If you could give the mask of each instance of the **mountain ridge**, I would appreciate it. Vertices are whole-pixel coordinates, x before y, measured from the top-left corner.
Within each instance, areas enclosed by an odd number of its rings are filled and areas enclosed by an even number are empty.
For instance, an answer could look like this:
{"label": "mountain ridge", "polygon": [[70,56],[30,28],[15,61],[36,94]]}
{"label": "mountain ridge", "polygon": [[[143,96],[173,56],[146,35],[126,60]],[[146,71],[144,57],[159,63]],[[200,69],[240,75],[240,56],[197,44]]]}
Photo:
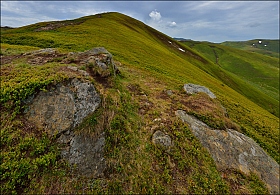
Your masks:
{"label": "mountain ridge", "polygon": [[[226,77],[232,81],[228,81],[223,80],[223,73],[219,73],[224,70],[218,70],[218,68],[212,65],[208,66],[200,66],[198,63],[198,66],[209,73],[227,84],[231,87],[238,89],[237,91],[248,97],[256,103],[261,106],[265,107],[266,109],[270,109],[270,106],[278,108],[279,107],[278,103],[273,100],[270,100],[271,103],[267,102],[268,97],[264,94],[260,95],[258,94],[263,92],[254,90],[254,94],[253,96],[249,94],[247,89],[241,89],[245,87],[240,80],[235,81],[236,79],[229,76]],[[170,37],[164,39],[165,35],[162,34],[154,29],[150,28],[143,31],[143,29],[146,29],[146,25],[139,21],[133,20],[129,17],[126,19],[116,17],[115,20],[118,20],[122,25],[125,24],[124,27],[129,29],[136,33],[142,32],[143,35],[147,33],[151,34],[156,33],[158,37],[157,36],[156,40],[161,36],[160,40],[165,40],[163,43],[167,45],[169,41],[173,39]],[[53,46],[66,48],[71,48],[72,46],[68,41],[64,41],[64,43],[57,43],[52,40],[47,40],[40,38],[35,40],[35,37],[26,36],[24,37],[19,37],[20,41],[18,41],[31,46],[40,46],[49,47]],[[49,24],[60,24],[61,26],[54,27],[59,31],[60,28],[66,28],[70,25],[78,26],[78,25],[86,20],[88,21],[92,18],[98,20],[102,20],[101,14],[98,14],[94,16],[88,16],[80,18],[75,20],[71,20],[63,22],[57,21],[59,22],[52,22]],[[14,32],[19,32],[27,28],[28,28],[32,31],[39,29],[46,24],[45,22],[43,23],[39,23],[35,25],[30,25],[26,27],[19,28]],[[196,53],[188,47],[183,49],[190,52],[187,53],[200,56],[200,54]],[[6,39],[1,42],[14,43],[15,40],[11,42],[9,40],[9,36]],[[279,117],[279,109],[275,109],[271,112],[274,112]],[[179,46],[172,47],[170,44],[170,47],[174,49],[174,48],[178,50]],[[209,60],[207,58],[199,57],[199,58]],[[145,35],[145,37],[149,37],[151,35]],[[140,43],[141,43],[141,40],[137,39]],[[120,39],[127,39],[123,37]],[[59,44],[63,44],[60,47]],[[184,47],[182,44],[180,47]],[[89,49],[88,47],[83,49]],[[105,14],[104,18],[106,16],[106,12]],[[133,21],[132,23],[128,21]],[[5,39],[3,36],[2,39]],[[258,97],[259,98],[253,98]]]}

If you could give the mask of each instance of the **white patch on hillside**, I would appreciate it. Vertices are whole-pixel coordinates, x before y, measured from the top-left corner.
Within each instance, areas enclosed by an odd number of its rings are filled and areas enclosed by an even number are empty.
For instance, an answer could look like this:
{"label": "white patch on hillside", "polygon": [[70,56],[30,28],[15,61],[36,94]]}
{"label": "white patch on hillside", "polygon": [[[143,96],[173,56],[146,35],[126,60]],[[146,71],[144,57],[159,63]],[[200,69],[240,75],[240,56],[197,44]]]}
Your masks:
{"label": "white patch on hillside", "polygon": [[178,48],[180,51],[185,52],[185,50],[181,48]]}

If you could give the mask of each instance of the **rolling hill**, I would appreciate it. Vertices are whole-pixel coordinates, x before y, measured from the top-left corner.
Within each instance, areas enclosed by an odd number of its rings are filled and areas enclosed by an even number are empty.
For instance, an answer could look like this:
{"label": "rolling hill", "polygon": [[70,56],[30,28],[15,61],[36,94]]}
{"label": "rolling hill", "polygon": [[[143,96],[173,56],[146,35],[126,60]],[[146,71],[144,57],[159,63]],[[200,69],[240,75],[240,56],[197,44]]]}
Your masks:
{"label": "rolling hill", "polygon": [[223,45],[233,47],[239,49],[262,54],[267,55],[273,57],[279,58],[279,40],[258,39],[257,39],[253,39],[255,40],[243,41],[239,41],[235,42],[227,41],[220,44]]}
{"label": "rolling hill", "polygon": [[[207,149],[206,151],[183,123],[177,120],[173,110],[185,108],[183,87],[184,83],[193,83],[205,86],[213,92],[226,110],[232,124],[237,124],[234,128],[253,139],[272,157],[279,163],[279,59],[216,44],[191,41],[179,42],[139,21],[119,13],[103,13],[73,20],[38,23],[1,32],[1,117],[5,122],[1,124],[1,133],[3,137],[1,148],[4,152],[1,158],[5,162],[1,167],[4,193],[10,192],[19,193],[123,193],[232,193],[236,187],[240,193],[263,193],[267,190],[263,183],[253,173],[249,175],[233,170],[218,171]],[[67,65],[62,63],[69,52],[83,52],[96,47],[104,47],[112,54],[121,74],[106,81],[91,78],[101,95],[103,103],[99,111],[100,116],[93,115],[85,121],[77,131],[81,132],[95,131],[93,127],[102,121],[107,137],[105,148],[105,155],[108,162],[108,169],[104,177],[90,180],[82,177],[78,179],[69,169],[68,165],[59,158],[59,146],[41,130],[34,131],[26,127],[22,121],[24,110],[23,101],[37,91],[48,91],[50,85],[73,77],[72,73],[63,71]],[[171,155],[149,143],[155,127],[172,134],[176,148],[175,152]],[[25,53],[42,48],[55,48],[60,54],[50,62],[39,66],[30,65]],[[200,117],[211,123],[218,123],[224,119],[216,118],[202,109]],[[68,62],[82,70],[88,70],[89,67],[76,63],[74,58]],[[164,95],[165,90],[171,90],[174,94],[169,98]],[[233,182],[240,179],[241,183]]]}
{"label": "rolling hill", "polygon": [[[247,83],[246,85],[250,85],[251,89],[253,89],[249,92],[253,95],[253,90],[257,90],[261,93],[269,96],[278,101],[279,101],[279,84],[278,80],[279,76],[278,72],[279,68],[279,58],[261,55],[242,50],[230,48],[219,44],[215,44],[211,43],[190,41],[184,41],[183,43],[187,45],[198,52],[217,65],[221,67],[225,70],[233,74]],[[234,89],[248,97],[251,95],[247,93],[240,88],[238,89],[236,88]]]}

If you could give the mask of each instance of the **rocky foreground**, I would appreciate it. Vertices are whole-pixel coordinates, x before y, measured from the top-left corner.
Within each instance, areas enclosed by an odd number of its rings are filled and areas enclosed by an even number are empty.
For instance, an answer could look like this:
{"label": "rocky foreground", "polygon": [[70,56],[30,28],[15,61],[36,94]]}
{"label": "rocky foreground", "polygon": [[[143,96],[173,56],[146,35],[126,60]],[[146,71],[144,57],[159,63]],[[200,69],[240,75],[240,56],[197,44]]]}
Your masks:
{"label": "rocky foreground", "polygon": [[[90,114],[91,114],[100,106],[101,100],[100,96],[92,83],[75,78],[63,83],[58,83],[50,90],[46,92],[42,91],[35,95],[28,98],[25,102],[28,106],[25,112],[25,117],[39,128],[44,129],[48,132],[49,136],[56,136],[57,142],[64,145],[61,151],[61,156],[68,161],[71,165],[76,167],[80,175],[98,177],[102,177],[106,166],[106,160],[103,153],[106,138],[103,132],[100,132],[98,136],[93,137],[89,137],[82,134],[75,134],[74,129]],[[233,168],[241,171],[247,174],[251,172],[256,173],[266,184],[271,193],[279,194],[279,166],[255,141],[239,132],[231,129],[220,130],[211,128],[193,116],[189,115],[185,110],[176,110],[175,115],[188,124],[193,133],[212,156],[219,170],[229,169]],[[70,53],[63,59],[63,63],[73,62],[86,65],[91,68],[90,73],[73,66],[67,66],[68,69],[84,76],[97,75],[104,78],[115,75],[118,71],[113,61],[112,56],[105,48],[97,48],[85,52],[75,53]],[[172,139],[167,135],[160,131],[156,131],[151,140],[154,144],[165,148],[167,152],[172,152]],[[208,88],[190,83],[183,86],[187,94],[201,93],[205,93],[211,98],[217,98]],[[44,63],[52,58],[46,58],[56,53],[52,50],[41,50],[41,51],[30,53],[25,55],[37,56],[31,61],[36,64]],[[171,96],[173,91],[168,91]]]}

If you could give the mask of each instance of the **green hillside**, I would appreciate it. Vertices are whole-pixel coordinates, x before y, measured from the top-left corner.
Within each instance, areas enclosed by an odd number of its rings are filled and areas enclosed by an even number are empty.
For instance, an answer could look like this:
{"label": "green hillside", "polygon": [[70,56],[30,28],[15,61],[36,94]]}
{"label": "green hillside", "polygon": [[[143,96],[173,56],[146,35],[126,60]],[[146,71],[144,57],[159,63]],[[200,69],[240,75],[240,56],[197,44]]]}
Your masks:
{"label": "green hillside", "polygon": [[[184,103],[173,103],[185,97],[182,88],[184,83],[193,83],[205,86],[215,93],[218,99],[226,109],[233,124],[237,124],[236,129],[252,138],[271,156],[279,163],[279,96],[279,60],[272,57],[266,57],[260,54],[252,54],[220,45],[191,42],[181,43],[132,18],[119,13],[104,13],[75,20],[40,23],[1,32],[1,56],[14,56],[13,61],[1,66],[1,117],[5,122],[1,124],[1,150],[4,151],[1,157],[5,163],[1,165],[1,173],[5,173],[1,179],[3,192],[32,193],[133,193],[192,193],[196,194],[207,193],[226,194],[235,192],[236,186],[240,193],[267,193],[266,189],[254,174],[245,176],[241,173],[227,171],[222,174],[217,169],[207,150],[203,149],[199,142],[182,122],[175,117],[174,110],[184,108]],[[60,58],[41,66],[33,66],[27,63],[27,59],[15,58],[28,51],[52,47],[64,54],[75,51],[80,52],[97,47],[105,47],[118,63],[121,74],[108,82],[110,87],[101,85],[97,80],[92,80],[104,99],[100,112],[109,108],[114,115],[108,122],[105,131],[109,139],[106,143],[106,156],[109,168],[106,178],[89,180],[85,178],[76,179],[69,169],[68,165],[59,159],[58,146],[42,132],[26,130],[22,121],[22,101],[37,90],[46,90],[50,84],[67,79],[74,75],[63,72],[63,65]],[[172,134],[176,147],[174,154],[170,155],[157,148],[148,141],[152,137],[153,120],[158,117],[166,119],[164,130]],[[170,89],[176,94],[170,98],[163,97],[162,92]],[[89,131],[91,125],[97,124],[85,123],[81,130]],[[99,120],[102,116],[92,116],[93,121]],[[216,51],[219,60],[213,55]],[[240,66],[246,71],[239,71]],[[150,108],[143,107],[147,103]],[[177,180],[171,179],[175,175]],[[224,174],[229,177],[220,177]],[[235,180],[242,181],[237,184]],[[143,99],[143,94],[148,100]]]}
{"label": "green hillside", "polygon": [[[165,72],[166,75],[173,74],[174,78],[185,72],[181,70],[182,66],[178,69],[179,63],[171,67],[167,66],[162,66],[160,61],[166,60],[155,59],[159,56],[166,55],[172,58],[176,55],[180,57],[181,63],[190,63],[201,69],[251,100],[275,115],[279,117],[279,103],[266,95],[266,92],[261,93],[253,88],[248,89],[247,83],[227,73],[222,69],[207,59],[202,58],[199,54],[190,49],[182,45],[178,45],[174,42],[176,46],[170,45],[168,41],[172,41],[172,39],[148,27],[144,23],[119,16],[114,16],[103,14],[102,19],[97,16],[91,17],[91,16],[72,21],[66,21],[63,26],[58,23],[54,23],[49,25],[45,23],[41,23],[13,30],[6,34],[3,31],[2,43],[25,45],[34,46],[43,48],[52,47],[67,49],[73,51],[82,51],[99,46],[103,46],[112,52],[117,60],[127,62],[132,65],[135,65],[145,69],[149,69],[157,73],[160,65],[161,72]],[[116,29],[114,33],[108,32],[108,28],[104,28],[104,26],[109,26],[109,28]],[[49,27],[50,30],[39,30],[45,26]],[[180,47],[184,47],[185,53],[177,49]],[[272,89],[274,98],[278,92]],[[276,71],[272,77],[279,77]],[[144,58],[148,54],[153,55],[148,58]],[[279,90],[275,83],[273,87]],[[131,50],[126,50],[129,48],[134,48]],[[250,60],[255,59],[252,56]],[[91,35],[93,31],[95,35]],[[271,81],[275,82],[275,78]],[[139,60],[141,58],[141,65]],[[223,77],[225,73],[227,76]],[[274,59],[273,64],[276,62]],[[187,75],[189,78],[191,75]]]}
{"label": "green hillside", "polygon": [[[270,56],[279,58],[279,40],[258,39],[257,39],[253,39],[255,40],[243,41],[235,41],[237,42],[227,41],[220,44],[223,45],[233,47],[239,49],[248,51],[262,54]],[[259,42],[260,41],[262,42]]]}
{"label": "green hillside", "polygon": [[[219,44],[209,43],[205,42],[185,41],[184,43],[204,56],[211,61],[225,70],[231,73],[240,78],[244,81],[246,81],[246,85],[249,85],[251,89],[249,93],[245,91],[241,88],[234,88],[239,92],[245,95],[255,102],[259,100],[254,100],[253,93],[265,94],[276,100],[270,100],[271,102],[275,101],[275,105],[279,104],[279,58],[276,58],[249,52],[224,46]],[[263,103],[259,102],[260,106]],[[267,96],[264,98],[269,99]]]}

